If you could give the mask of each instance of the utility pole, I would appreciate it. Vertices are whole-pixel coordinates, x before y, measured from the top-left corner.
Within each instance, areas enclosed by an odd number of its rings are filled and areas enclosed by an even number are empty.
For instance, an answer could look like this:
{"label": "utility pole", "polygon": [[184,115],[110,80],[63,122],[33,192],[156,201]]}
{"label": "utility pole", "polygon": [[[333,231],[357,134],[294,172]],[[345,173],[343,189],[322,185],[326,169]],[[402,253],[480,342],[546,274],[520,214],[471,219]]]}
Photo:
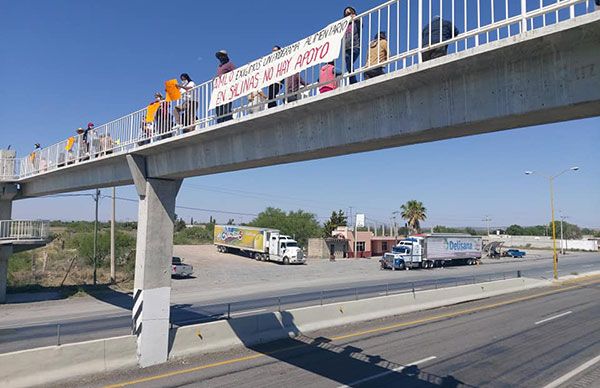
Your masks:
{"label": "utility pole", "polygon": [[98,206],[99,202],[100,190],[96,188],[96,192],[94,197],[95,203],[95,217],[94,230],[93,263],[93,284],[97,286],[97,251],[98,229]]}
{"label": "utility pole", "polygon": [[392,212],[394,225],[394,237],[397,241],[398,237],[398,229],[396,219],[397,215],[401,212],[397,211],[393,211],[395,212]]}
{"label": "utility pole", "polygon": [[110,280],[111,284],[116,284],[116,274],[115,251],[115,227],[116,219],[115,221],[116,215],[116,189],[117,188],[113,187],[112,192],[112,205],[111,228],[111,234],[110,257]]}
{"label": "utility pole", "polygon": [[487,234],[489,237],[490,233],[490,223],[491,219],[487,214],[483,220],[483,221],[487,223]]}
{"label": "utility pole", "polygon": [[565,255],[566,244],[566,240],[564,240],[563,229],[563,221],[568,217],[562,214],[562,211],[559,211],[560,215],[560,220],[561,218],[560,225],[560,242],[561,240],[560,246],[561,250],[561,254]]}

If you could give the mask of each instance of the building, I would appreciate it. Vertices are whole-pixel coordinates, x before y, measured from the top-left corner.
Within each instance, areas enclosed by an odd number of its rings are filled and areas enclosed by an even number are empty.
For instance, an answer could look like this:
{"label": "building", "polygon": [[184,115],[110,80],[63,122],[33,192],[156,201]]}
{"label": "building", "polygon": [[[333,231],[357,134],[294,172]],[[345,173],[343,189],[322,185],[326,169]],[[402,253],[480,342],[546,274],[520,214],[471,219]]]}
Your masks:
{"label": "building", "polygon": [[336,258],[364,258],[383,255],[383,253],[388,252],[399,240],[392,236],[376,236],[372,231],[358,231],[356,241],[356,253],[354,252],[355,242],[354,231],[351,227],[339,227],[333,231],[331,238],[321,238],[309,239],[308,250],[308,257],[315,258],[329,259],[332,255]]}

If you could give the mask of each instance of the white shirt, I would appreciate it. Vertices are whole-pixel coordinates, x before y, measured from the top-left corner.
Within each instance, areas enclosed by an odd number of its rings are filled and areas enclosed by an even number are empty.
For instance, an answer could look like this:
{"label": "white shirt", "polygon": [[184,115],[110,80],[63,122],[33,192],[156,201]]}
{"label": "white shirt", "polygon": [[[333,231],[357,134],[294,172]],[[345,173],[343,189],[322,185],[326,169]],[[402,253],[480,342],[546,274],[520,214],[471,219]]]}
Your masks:
{"label": "white shirt", "polygon": [[180,92],[182,95],[184,100],[191,100],[191,93],[189,93],[189,89],[190,90],[196,86],[196,84],[192,81],[184,81],[181,85]]}

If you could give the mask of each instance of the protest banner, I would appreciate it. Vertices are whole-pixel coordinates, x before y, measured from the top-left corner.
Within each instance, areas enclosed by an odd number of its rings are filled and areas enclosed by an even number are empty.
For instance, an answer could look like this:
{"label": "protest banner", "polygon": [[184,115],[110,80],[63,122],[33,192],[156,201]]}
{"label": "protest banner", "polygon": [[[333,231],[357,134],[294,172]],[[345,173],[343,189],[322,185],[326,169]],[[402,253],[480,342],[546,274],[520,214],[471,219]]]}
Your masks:
{"label": "protest banner", "polygon": [[343,37],[352,18],[348,17],[331,24],[318,32],[304,39],[236,69],[213,79],[213,88],[209,108],[213,109],[218,106],[231,102],[238,98],[259,90],[313,66],[323,63],[332,61],[339,58]]}

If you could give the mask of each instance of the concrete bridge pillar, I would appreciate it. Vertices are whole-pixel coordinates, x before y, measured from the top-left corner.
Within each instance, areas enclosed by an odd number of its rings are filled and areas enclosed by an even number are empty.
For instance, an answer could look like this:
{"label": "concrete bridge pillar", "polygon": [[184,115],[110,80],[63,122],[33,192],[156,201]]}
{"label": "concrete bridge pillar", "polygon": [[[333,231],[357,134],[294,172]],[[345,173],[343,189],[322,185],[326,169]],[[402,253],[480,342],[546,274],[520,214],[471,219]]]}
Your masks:
{"label": "concrete bridge pillar", "polygon": [[[12,202],[17,193],[17,187],[13,184],[8,184],[4,185],[0,185],[0,221],[5,220],[10,220],[12,215]],[[8,261],[13,252],[13,248],[12,245],[0,245],[0,304],[6,303],[6,293],[8,269]]]}
{"label": "concrete bridge pillar", "polygon": [[171,278],[171,263],[173,251],[173,232],[176,197],[183,180],[169,180],[148,178],[146,172],[146,161],[144,157],[128,154],[127,159],[139,197],[139,206],[134,291],[134,306],[132,312],[132,327],[137,339],[137,353],[139,367],[145,367],[166,362],[168,357],[170,302]]}

